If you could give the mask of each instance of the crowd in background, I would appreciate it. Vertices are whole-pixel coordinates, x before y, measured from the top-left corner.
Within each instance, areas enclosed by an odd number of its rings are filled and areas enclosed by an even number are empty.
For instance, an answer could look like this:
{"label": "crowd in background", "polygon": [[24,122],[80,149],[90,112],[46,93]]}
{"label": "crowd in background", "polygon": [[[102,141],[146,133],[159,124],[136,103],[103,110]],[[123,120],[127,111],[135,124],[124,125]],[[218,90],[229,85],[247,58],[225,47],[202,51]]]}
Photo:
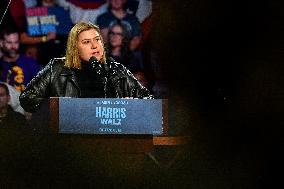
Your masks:
{"label": "crowd in background", "polygon": [[[31,120],[31,113],[25,112],[21,107],[18,99],[20,94],[29,82],[52,58],[59,57],[63,57],[65,53],[68,32],[73,25],[81,21],[85,21],[97,24],[100,28],[103,37],[107,55],[128,68],[140,83],[150,90],[156,98],[167,98],[167,90],[164,86],[160,85],[162,82],[157,80],[151,67],[152,62],[150,57],[145,58],[145,51],[151,51],[145,43],[149,40],[152,24],[152,0],[146,0],[60,0],[4,0],[4,3],[1,2],[1,13],[5,13],[0,28],[0,79],[1,83],[0,90],[5,84],[8,88],[10,93],[3,91],[3,96],[7,97],[5,103],[5,111],[1,106],[1,113],[0,117],[7,117],[7,109],[10,113],[10,107],[16,112],[25,116],[26,120]],[[51,16],[52,14],[56,14],[55,18]]]}

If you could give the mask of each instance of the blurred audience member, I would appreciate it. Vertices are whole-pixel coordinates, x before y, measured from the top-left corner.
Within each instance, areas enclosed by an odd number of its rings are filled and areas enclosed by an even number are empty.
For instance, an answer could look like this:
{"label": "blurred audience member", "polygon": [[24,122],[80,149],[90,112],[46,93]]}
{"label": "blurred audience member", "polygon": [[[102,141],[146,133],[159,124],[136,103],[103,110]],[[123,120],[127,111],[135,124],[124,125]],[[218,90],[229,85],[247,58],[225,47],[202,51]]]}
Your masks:
{"label": "blurred audience member", "polygon": [[17,112],[13,111],[13,110],[9,104],[10,98],[11,98],[9,92],[8,88],[5,84],[1,83],[0,84],[0,128],[3,129],[8,129],[27,128],[28,126],[27,122],[24,117],[24,116]]}
{"label": "blurred audience member", "polygon": [[68,9],[69,9],[70,17],[72,21],[73,24],[75,24],[82,21],[89,22],[94,22],[94,20],[96,20],[98,16],[106,12],[107,10],[108,4],[107,0],[96,0],[85,2],[87,1],[81,0],[74,1],[62,0],[57,0],[58,5],[59,5]]}
{"label": "blurred audience member", "polygon": [[24,110],[21,106],[19,100],[20,92],[10,85],[4,82],[1,82],[0,80],[0,84],[5,84],[7,87],[9,91],[10,96],[10,100],[8,104],[10,105],[13,110],[22,114],[25,115],[25,111]]}
{"label": "blurred audience member", "polygon": [[36,45],[29,45],[27,46],[26,46],[24,50],[24,54],[28,57],[32,58],[37,61],[38,61],[38,55],[39,57],[38,53],[38,49]]}
{"label": "blurred audience member", "polygon": [[137,9],[134,9],[134,12],[140,23],[143,23],[145,20],[146,19],[152,14],[152,0],[127,0],[130,1],[136,1],[138,2],[137,7]]}
{"label": "blurred audience member", "polygon": [[[94,0],[86,2],[86,0],[79,0],[75,1],[65,0],[57,0],[57,4],[61,6],[69,9],[70,13],[70,17],[72,21],[73,25],[81,21],[92,22],[96,21],[98,16],[106,12],[107,12],[109,4],[109,0]],[[128,13],[136,15],[140,23],[144,22],[144,20],[150,16],[152,12],[152,1],[150,0],[128,0],[127,3],[127,11]]]}
{"label": "blurred audience member", "polygon": [[107,43],[108,55],[114,59],[114,60],[123,64],[132,72],[134,71],[143,69],[143,59],[141,51],[135,50],[137,51],[131,51],[129,48],[129,35],[130,35],[127,30],[125,25],[120,22],[116,22],[118,23],[112,25],[109,30],[108,33],[108,39]]}
{"label": "blurred audience member", "polygon": [[97,18],[96,22],[99,26],[101,30],[104,41],[108,41],[108,31],[110,27],[119,21],[126,25],[127,29],[130,34],[130,41],[129,46],[130,50],[136,50],[139,46],[141,42],[141,27],[137,17],[133,14],[128,13],[127,10],[127,0],[110,0],[110,3],[107,12],[101,15]]}
{"label": "blurred audience member", "polygon": [[13,28],[5,28],[2,32],[0,36],[0,46],[3,53],[3,57],[0,61],[1,69],[1,75],[0,80],[5,82],[16,88],[18,91],[23,91],[28,82],[35,76],[40,69],[40,67],[36,61],[30,58],[23,54],[19,54],[19,48],[20,44],[19,37],[19,33]]}
{"label": "blurred audience member", "polygon": [[[30,35],[28,32],[28,26],[26,18],[25,20],[25,24],[21,31],[20,38],[21,43],[28,48],[28,46],[32,45],[36,45],[38,49],[38,61],[41,65],[45,65],[49,62],[51,58],[55,57],[63,56],[64,53],[67,40],[67,35],[60,35],[55,32],[49,32],[48,31],[46,35],[41,34],[35,35]],[[27,8],[45,7],[49,8],[56,7],[58,6],[55,0],[39,0],[35,6],[31,6],[36,4],[30,3]]]}

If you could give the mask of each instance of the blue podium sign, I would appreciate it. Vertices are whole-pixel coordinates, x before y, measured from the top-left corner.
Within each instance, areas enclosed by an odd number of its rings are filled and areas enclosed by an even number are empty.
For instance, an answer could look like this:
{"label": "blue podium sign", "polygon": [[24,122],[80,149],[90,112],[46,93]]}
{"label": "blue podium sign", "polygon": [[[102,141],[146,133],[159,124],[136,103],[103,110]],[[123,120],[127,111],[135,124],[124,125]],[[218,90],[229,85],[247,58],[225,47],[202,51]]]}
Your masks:
{"label": "blue podium sign", "polygon": [[69,133],[92,134],[148,134],[159,135],[163,134],[162,117],[162,99],[125,99],[109,98],[105,99],[101,98],[59,98],[59,133]]}

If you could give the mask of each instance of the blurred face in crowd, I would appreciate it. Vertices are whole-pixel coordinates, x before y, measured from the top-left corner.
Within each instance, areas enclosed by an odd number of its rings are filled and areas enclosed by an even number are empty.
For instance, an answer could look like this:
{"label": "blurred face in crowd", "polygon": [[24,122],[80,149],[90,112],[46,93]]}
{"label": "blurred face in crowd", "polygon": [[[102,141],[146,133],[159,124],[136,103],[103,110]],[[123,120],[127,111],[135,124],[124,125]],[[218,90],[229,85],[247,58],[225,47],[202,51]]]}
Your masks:
{"label": "blurred face in crowd", "polygon": [[104,50],[103,43],[101,37],[97,31],[96,29],[91,29],[82,32],[78,35],[78,39],[77,43],[79,56],[81,60],[85,61],[89,61],[89,59],[93,56],[94,56],[98,59],[96,60],[100,60],[102,59],[104,54]]}
{"label": "blurred face in crowd", "polygon": [[7,107],[8,103],[10,99],[10,97],[7,92],[5,88],[1,86],[0,87],[0,110],[1,110],[6,107]]}
{"label": "blurred face in crowd", "polygon": [[36,46],[30,46],[26,48],[25,52],[26,56],[33,58],[35,60],[39,59],[38,58],[38,50]]}
{"label": "blurred face in crowd", "polygon": [[45,6],[51,6],[55,5],[55,0],[42,0],[42,5]]}
{"label": "blurred face in crowd", "polygon": [[126,2],[126,0],[112,0],[110,1],[112,9],[119,10],[117,9],[122,9],[124,5]]}
{"label": "blurred face in crowd", "polygon": [[5,35],[4,34],[4,38],[2,42],[1,43],[2,49],[4,56],[11,58],[15,58],[18,54],[19,48],[19,34],[17,33],[11,33],[13,34]]}
{"label": "blurred face in crowd", "polygon": [[110,43],[113,48],[118,47],[122,45],[123,35],[123,30],[121,26],[117,25],[116,25],[110,30],[109,37]]}

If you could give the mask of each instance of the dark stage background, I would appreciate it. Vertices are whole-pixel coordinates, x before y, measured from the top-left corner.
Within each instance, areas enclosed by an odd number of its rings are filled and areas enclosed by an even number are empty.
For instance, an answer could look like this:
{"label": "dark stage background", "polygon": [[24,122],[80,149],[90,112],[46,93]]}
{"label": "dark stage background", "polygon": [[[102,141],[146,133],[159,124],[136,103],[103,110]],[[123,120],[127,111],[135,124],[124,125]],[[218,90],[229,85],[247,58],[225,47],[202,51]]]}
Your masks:
{"label": "dark stage background", "polygon": [[178,171],[179,175],[170,183],[175,183],[179,186],[191,188],[271,188],[278,184],[282,186],[282,177],[279,173],[283,168],[283,134],[284,92],[284,67],[283,63],[284,53],[284,44],[283,3],[279,1],[223,1],[194,0],[181,2],[173,1],[169,2],[155,1],[160,3],[157,13],[161,19],[157,22],[153,35],[153,40],[159,50],[159,56],[163,62],[167,64],[168,76],[170,83],[170,125],[175,133],[188,133],[191,137],[188,147],[188,159],[182,162],[188,171]]}

